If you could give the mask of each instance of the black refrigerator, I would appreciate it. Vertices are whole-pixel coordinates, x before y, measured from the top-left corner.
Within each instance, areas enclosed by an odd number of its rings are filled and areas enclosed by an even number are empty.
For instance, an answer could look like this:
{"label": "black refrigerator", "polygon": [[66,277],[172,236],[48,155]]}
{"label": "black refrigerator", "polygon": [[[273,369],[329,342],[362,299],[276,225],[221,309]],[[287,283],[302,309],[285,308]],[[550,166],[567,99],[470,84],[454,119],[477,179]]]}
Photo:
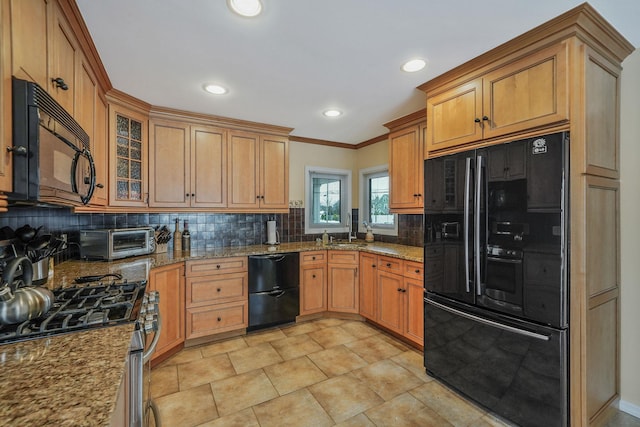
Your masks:
{"label": "black refrigerator", "polygon": [[425,247],[424,362],[427,373],[503,418],[522,426],[568,426],[568,307],[567,303],[568,227],[568,191],[567,187],[569,134],[562,132],[425,160]]}

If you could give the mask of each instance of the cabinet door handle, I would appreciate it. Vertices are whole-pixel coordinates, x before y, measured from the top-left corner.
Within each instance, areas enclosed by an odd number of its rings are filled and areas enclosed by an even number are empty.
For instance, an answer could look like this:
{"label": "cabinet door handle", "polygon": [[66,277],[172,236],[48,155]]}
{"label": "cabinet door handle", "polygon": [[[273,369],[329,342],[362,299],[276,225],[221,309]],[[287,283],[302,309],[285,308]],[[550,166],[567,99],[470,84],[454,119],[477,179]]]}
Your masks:
{"label": "cabinet door handle", "polygon": [[185,196],[188,197],[191,195],[188,193],[186,193]]}
{"label": "cabinet door handle", "polygon": [[222,320],[221,317],[217,317],[217,321],[220,322]]}
{"label": "cabinet door handle", "polygon": [[51,79],[54,84],[55,84],[56,88],[58,88],[66,91],[67,90],[69,89],[63,78],[59,77],[55,78],[53,78]]}
{"label": "cabinet door handle", "polygon": [[314,278],[315,280],[316,276],[315,273],[314,275],[313,273],[312,278]]}
{"label": "cabinet door handle", "polygon": [[479,123],[482,121],[478,118],[475,118],[474,121],[475,123]]}
{"label": "cabinet door handle", "polygon": [[195,197],[195,193],[191,193],[191,197]]}
{"label": "cabinet door handle", "polygon": [[221,288],[217,288],[217,292],[221,292]]}
{"label": "cabinet door handle", "polygon": [[372,264],[372,268],[376,268],[376,265],[374,264]]}
{"label": "cabinet door handle", "polygon": [[397,291],[400,292],[403,290],[401,288],[397,288]]}
{"label": "cabinet door handle", "polygon": [[486,115],[482,117],[482,120],[485,121],[489,121],[488,115],[487,117]]}
{"label": "cabinet door handle", "polygon": [[402,289],[402,291],[400,292],[406,293],[406,289]]}
{"label": "cabinet door handle", "polygon": [[216,269],[220,269],[221,267],[221,265],[216,265]]}

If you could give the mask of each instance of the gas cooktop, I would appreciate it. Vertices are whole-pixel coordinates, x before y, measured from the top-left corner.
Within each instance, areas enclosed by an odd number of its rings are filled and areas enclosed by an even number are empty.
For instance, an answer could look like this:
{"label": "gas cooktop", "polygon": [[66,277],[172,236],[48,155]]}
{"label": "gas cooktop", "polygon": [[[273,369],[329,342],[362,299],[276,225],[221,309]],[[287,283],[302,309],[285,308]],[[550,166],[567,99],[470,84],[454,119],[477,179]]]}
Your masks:
{"label": "gas cooktop", "polygon": [[5,344],[30,339],[107,326],[111,326],[136,321],[139,315],[147,281],[119,282],[101,283],[93,285],[61,289],[53,291],[55,299],[50,310],[42,316],[18,324],[0,325],[0,344]]}

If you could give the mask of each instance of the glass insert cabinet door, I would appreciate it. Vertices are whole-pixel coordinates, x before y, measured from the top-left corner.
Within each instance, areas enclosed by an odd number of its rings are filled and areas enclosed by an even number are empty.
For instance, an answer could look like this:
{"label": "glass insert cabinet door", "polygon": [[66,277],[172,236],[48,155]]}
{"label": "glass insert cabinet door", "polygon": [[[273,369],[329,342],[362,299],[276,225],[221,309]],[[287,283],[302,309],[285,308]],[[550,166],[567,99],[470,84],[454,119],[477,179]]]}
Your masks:
{"label": "glass insert cabinet door", "polygon": [[144,194],[143,187],[143,158],[147,155],[143,151],[143,124],[142,122],[121,114],[116,113],[115,117],[116,135],[116,188],[115,197],[117,201],[143,201]]}

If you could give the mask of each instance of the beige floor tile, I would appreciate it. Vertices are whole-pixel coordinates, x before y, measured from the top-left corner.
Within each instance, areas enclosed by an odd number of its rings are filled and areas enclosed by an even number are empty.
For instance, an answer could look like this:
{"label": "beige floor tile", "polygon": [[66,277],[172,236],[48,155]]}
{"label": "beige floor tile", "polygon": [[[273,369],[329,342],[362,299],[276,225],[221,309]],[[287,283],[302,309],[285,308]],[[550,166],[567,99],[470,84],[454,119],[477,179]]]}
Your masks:
{"label": "beige floor tile", "polygon": [[264,343],[259,345],[235,351],[228,354],[233,366],[238,374],[244,373],[283,361],[281,357],[269,343]]}
{"label": "beige floor tile", "polygon": [[[511,427],[512,425],[504,422],[489,414],[483,416],[483,417],[472,422],[468,427]],[[619,425],[615,427],[620,427]]]}
{"label": "beige floor tile", "polygon": [[279,329],[272,329],[264,331],[253,332],[245,336],[244,339],[249,346],[256,346],[268,342],[281,339],[286,338],[286,335]]}
{"label": "beige floor tile", "polygon": [[304,334],[318,330],[320,326],[311,321],[307,322],[301,323],[281,328],[283,332],[286,336],[294,336]]}
{"label": "beige floor tile", "polygon": [[420,427],[449,427],[452,425],[434,411],[412,396],[407,393],[403,393],[392,400],[369,410],[365,413],[369,419],[374,422],[376,426],[381,427],[411,426]]}
{"label": "beige floor tile", "polygon": [[346,420],[373,407],[383,404],[384,400],[368,387],[353,376],[347,374],[337,377],[335,377],[309,387],[309,389],[316,399],[336,422],[341,422]]}
{"label": "beige floor tile", "polygon": [[173,365],[190,362],[196,360],[202,359],[202,354],[199,347],[193,347],[191,348],[186,348],[182,350],[178,353],[168,359],[159,366],[168,366]]}
{"label": "beige floor tile", "polygon": [[344,330],[338,327],[328,327],[310,333],[308,334],[311,338],[317,342],[325,348],[329,348],[334,347],[338,345],[347,343],[358,339],[352,335]]}
{"label": "beige floor tile", "polygon": [[359,339],[365,338],[374,335],[380,334],[380,332],[376,329],[365,322],[357,321],[352,321],[346,322],[338,326],[342,329]]}
{"label": "beige floor tile", "polygon": [[383,359],[389,358],[402,352],[402,350],[391,344],[380,335],[369,336],[370,337],[351,342],[345,344],[345,346],[369,363],[373,363]]}
{"label": "beige floor tile", "polygon": [[354,376],[366,384],[386,401],[388,401],[400,394],[424,384],[425,383],[407,370],[390,360],[383,360],[353,372]]}
{"label": "beige floor tile", "polygon": [[260,369],[211,383],[211,388],[220,416],[225,416],[239,411],[272,399],[279,395],[263,370]]}
{"label": "beige floor tile", "polygon": [[218,417],[218,415],[209,383],[201,386],[184,391],[164,396],[154,400],[159,408],[160,417],[163,426],[174,426],[189,427],[198,425]]}
{"label": "beige floor tile", "polygon": [[432,381],[410,391],[413,396],[435,411],[455,426],[460,427],[467,426],[471,423],[483,417],[485,413],[484,412],[452,392],[436,381]]}
{"label": "beige floor tile", "polygon": [[416,350],[411,349],[398,354],[390,359],[411,372],[419,378],[426,382],[432,381],[434,379],[425,373],[424,361],[423,354],[416,351]]}
{"label": "beige floor tile", "polygon": [[336,424],[336,427],[376,427],[375,424],[364,414],[362,413],[340,423]]}
{"label": "beige floor tile", "polygon": [[214,356],[218,354],[226,353],[242,349],[248,347],[243,337],[237,337],[227,340],[208,344],[200,347],[203,357],[209,357]]}
{"label": "beige floor tile", "polygon": [[323,350],[323,347],[313,340],[306,334],[291,336],[287,338],[270,342],[272,346],[280,355],[285,360],[291,360],[315,352]]}
{"label": "beige floor tile", "polygon": [[252,409],[248,408],[239,412],[226,416],[218,418],[212,421],[200,425],[197,427],[260,427],[258,422]]}
{"label": "beige floor tile", "polygon": [[323,318],[313,321],[316,326],[320,329],[320,328],[333,327],[338,326],[346,322],[345,320],[336,318]]}
{"label": "beige floor tile", "polygon": [[263,369],[280,395],[284,395],[304,387],[312,385],[327,379],[326,375],[312,362],[308,358],[304,356],[300,358],[273,365],[268,366]]}
{"label": "beige floor tile", "polygon": [[333,421],[307,389],[303,389],[261,404],[253,408],[261,427],[304,426],[322,427],[335,425]]}
{"label": "beige floor tile", "polygon": [[368,364],[359,356],[343,346],[338,346],[326,350],[310,354],[307,357],[311,359],[328,377],[338,376],[366,366]]}
{"label": "beige floor tile", "polygon": [[236,371],[232,365],[227,354],[221,354],[216,356],[206,358],[178,365],[178,375],[180,390],[184,390],[218,380],[236,375]]}
{"label": "beige floor tile", "polygon": [[177,369],[177,365],[170,365],[158,368],[154,368],[151,372],[151,394],[154,399],[166,395],[178,392],[179,390],[179,386]]}

